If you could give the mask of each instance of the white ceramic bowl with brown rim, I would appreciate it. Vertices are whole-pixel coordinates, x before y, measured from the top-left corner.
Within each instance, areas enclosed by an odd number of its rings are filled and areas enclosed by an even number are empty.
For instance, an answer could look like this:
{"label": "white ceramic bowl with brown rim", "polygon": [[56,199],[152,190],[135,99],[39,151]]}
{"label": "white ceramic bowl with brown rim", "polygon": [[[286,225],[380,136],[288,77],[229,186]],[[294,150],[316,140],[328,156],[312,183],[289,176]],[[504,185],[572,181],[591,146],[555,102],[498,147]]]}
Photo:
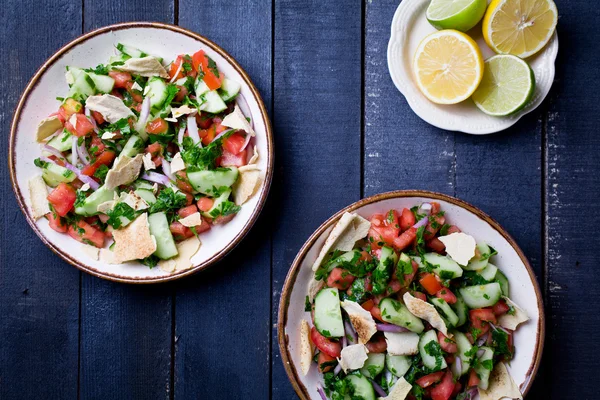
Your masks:
{"label": "white ceramic bowl with brown rim", "polygon": [[[207,268],[219,260],[239,243],[252,227],[265,203],[272,178],[274,145],[270,122],[265,107],[258,91],[242,67],[225,51],[209,40],[195,33],[176,26],[159,23],[134,22],[108,26],[91,32],[76,39],[59,50],[43,64],[28,84],[17,106],[12,122],[9,146],[9,166],[12,184],[19,204],[32,228],[47,246],[69,263],[91,274],[111,280],[134,283],[149,283],[173,280]],[[240,95],[245,101],[238,102],[246,116],[252,119],[256,133],[256,145],[260,156],[258,166],[262,173],[262,184],[257,192],[242,208],[236,217],[227,224],[217,226],[201,235],[202,246],[192,259],[193,268],[173,273],[168,273],[158,268],[151,269],[137,262],[114,265],[105,264],[92,258],[82,250],[82,246],[68,235],[53,231],[44,217],[36,222],[31,216],[28,180],[41,172],[34,165],[34,159],[40,155],[40,146],[35,139],[36,127],[40,120],[57,110],[59,105],[55,98],[64,96],[69,89],[65,81],[65,66],[92,67],[105,63],[114,52],[118,41],[144,50],[150,54],[161,57],[168,61],[183,53],[190,54],[202,49],[212,58],[227,77],[241,83]]]}
{"label": "white ceramic bowl with brown rim", "polygon": [[516,353],[508,368],[514,380],[524,395],[528,391],[537,371],[541,358],[545,331],[543,306],[541,294],[531,266],[514,240],[496,221],[480,210],[465,202],[443,194],[425,191],[395,191],[370,197],[357,202],[338,212],[319,227],[303,246],[294,261],[285,281],[280,302],[278,325],[278,340],[283,363],[289,378],[300,399],[321,399],[315,387],[318,382],[323,382],[316,367],[312,366],[307,376],[303,376],[300,367],[300,320],[305,319],[310,320],[310,313],[304,311],[308,285],[313,274],[312,267],[324,242],[334,225],[345,212],[356,213],[366,218],[378,213],[384,213],[391,209],[401,210],[425,202],[435,201],[439,202],[448,222],[459,226],[462,231],[475,237],[477,241],[482,241],[487,243],[498,251],[494,263],[507,275],[510,285],[510,298],[528,313],[530,320],[519,326],[515,333],[514,339]]}

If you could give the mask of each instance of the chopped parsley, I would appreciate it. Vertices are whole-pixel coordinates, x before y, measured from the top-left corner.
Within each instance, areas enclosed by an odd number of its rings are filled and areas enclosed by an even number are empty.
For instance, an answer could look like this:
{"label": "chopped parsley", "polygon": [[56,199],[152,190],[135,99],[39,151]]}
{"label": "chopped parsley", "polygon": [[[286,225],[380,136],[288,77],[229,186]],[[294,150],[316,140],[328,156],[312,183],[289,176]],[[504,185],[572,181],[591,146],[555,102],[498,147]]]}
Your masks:
{"label": "chopped parsley", "polygon": [[147,266],[151,269],[155,267],[158,263],[159,262],[159,258],[155,255],[151,255],[143,259],[139,260],[142,264]]}
{"label": "chopped parsley", "polygon": [[310,312],[312,311],[312,307],[311,303],[309,299],[309,298],[308,294],[305,299],[305,310],[306,312]]}
{"label": "chopped parsley", "polygon": [[206,57],[208,61],[208,69],[214,74],[216,78],[220,78],[220,75],[216,64],[214,60],[213,60],[208,56],[206,56]]}
{"label": "chopped parsley", "polygon": [[193,141],[190,137],[184,137],[182,145],[183,145],[183,150],[181,153],[182,158],[188,167],[194,167],[201,170],[208,169],[215,169],[217,158],[221,156],[222,152],[221,140],[217,140],[204,147],[200,147],[196,144]]}
{"label": "chopped parsley", "polygon": [[109,170],[108,166],[104,165],[100,165],[94,173],[94,177],[98,178],[103,181],[104,181]]}
{"label": "chopped parsley", "polygon": [[45,161],[43,161],[39,158],[36,158],[34,161],[34,165],[40,168],[46,168],[46,167],[49,163]]}
{"label": "chopped parsley", "polygon": [[87,197],[86,196],[85,192],[81,190],[77,190],[76,195],[76,200],[74,204],[75,209],[76,208],[82,206]]}
{"label": "chopped parsley", "polygon": [[106,65],[100,64],[93,68],[84,69],[85,72],[92,73],[99,75],[108,75],[109,69]]}
{"label": "chopped parsley", "polygon": [[232,202],[228,200],[225,200],[217,205],[212,207],[214,208],[208,213],[213,219],[220,216],[225,217],[236,213],[240,211],[241,207]]}
{"label": "chopped parsley", "polygon": [[436,371],[440,370],[442,366],[443,356],[441,347],[437,341],[432,340],[424,346],[424,349],[427,354],[435,358],[435,366],[432,370]]}
{"label": "chopped parsley", "polygon": [[167,212],[179,209],[186,205],[186,196],[182,193],[178,191],[176,193],[172,188],[168,187],[160,192],[157,197],[157,201],[150,206],[149,212],[150,214],[162,211]]}
{"label": "chopped parsley", "polygon": [[136,212],[128,203],[120,202],[112,209],[107,212],[109,218],[106,223],[116,229],[120,228],[123,222],[121,218],[122,216],[130,221],[134,220],[136,216]]}

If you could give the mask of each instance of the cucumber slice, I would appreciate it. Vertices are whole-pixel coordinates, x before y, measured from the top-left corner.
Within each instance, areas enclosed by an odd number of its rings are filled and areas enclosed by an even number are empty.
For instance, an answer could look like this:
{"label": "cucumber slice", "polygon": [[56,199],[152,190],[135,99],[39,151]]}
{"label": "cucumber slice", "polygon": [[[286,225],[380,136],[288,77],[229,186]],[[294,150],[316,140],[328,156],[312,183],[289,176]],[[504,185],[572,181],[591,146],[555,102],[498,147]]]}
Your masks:
{"label": "cucumber slice", "polygon": [[456,278],[461,277],[463,273],[463,269],[453,260],[446,256],[443,256],[436,253],[425,253],[424,256],[425,261],[433,266],[434,268],[433,272],[441,278],[444,279],[452,279]]}
{"label": "cucumber slice", "polygon": [[353,391],[352,399],[369,400],[375,400],[376,398],[374,390],[372,385],[369,380],[365,377],[357,374],[353,374],[349,375],[345,378],[348,382]]}
{"label": "cucumber slice", "polygon": [[48,143],[48,145],[56,149],[61,152],[69,151],[72,147],[72,134],[65,130],[63,132],[51,139]]}
{"label": "cucumber slice", "polygon": [[461,360],[462,365],[461,372],[461,376],[466,374],[470,368],[470,364],[471,356],[465,354],[469,354],[472,350],[472,346],[467,337],[461,332],[453,331],[454,339],[457,345],[458,350],[458,354]]}
{"label": "cucumber slice", "polygon": [[67,84],[68,84],[70,88],[74,83],[77,77],[82,73],[84,73],[83,69],[77,67],[73,67],[67,66],[66,69],[65,77]]}
{"label": "cucumber slice", "polygon": [[157,200],[155,196],[154,195],[152,190],[142,189],[138,189],[133,192],[136,194],[141,198],[146,201],[149,205],[155,203]]}
{"label": "cucumber slice", "polygon": [[203,95],[209,92],[210,90],[207,84],[201,79],[196,79],[194,85],[194,90],[196,94],[197,98],[199,98]]}
{"label": "cucumber slice", "polygon": [[117,64],[121,65],[123,63],[127,60],[131,58],[130,56],[121,53],[121,54],[109,56],[109,64]]}
{"label": "cucumber slice", "polygon": [[395,355],[391,355],[386,353],[386,367],[391,373],[397,377],[403,377],[410,368],[412,364],[411,358],[407,356]]}
{"label": "cucumber slice", "polygon": [[383,321],[404,327],[415,333],[419,333],[423,332],[424,328],[422,321],[411,313],[404,304],[390,298],[385,298],[379,303]]}
{"label": "cucumber slice", "polygon": [[168,94],[167,85],[163,79],[159,77],[151,77],[148,81],[145,90],[145,96],[150,98],[151,109],[155,110],[159,110],[163,107],[164,103],[167,98]]}
{"label": "cucumber slice", "polygon": [[218,90],[218,92],[222,100],[226,102],[229,101],[237,96],[241,88],[241,84],[235,81],[225,78],[222,83],[221,86]]}
{"label": "cucumber slice", "polygon": [[367,378],[373,379],[383,371],[385,364],[385,354],[381,353],[369,353],[367,359],[364,364],[363,368],[359,371]]}
{"label": "cucumber slice", "polygon": [[237,168],[233,167],[226,168],[228,169],[210,170],[204,170],[191,172],[187,172],[188,180],[195,191],[205,194],[210,195],[214,192],[214,188],[219,189],[225,187],[231,187],[236,182],[239,173]]}
{"label": "cucumber slice", "polygon": [[96,87],[94,82],[91,78],[87,73],[79,73],[75,79],[73,84],[70,89],[68,93],[67,98],[74,98],[84,100],[88,97],[95,94]]}
{"label": "cucumber slice", "polygon": [[101,93],[109,93],[113,90],[115,82],[113,78],[109,76],[105,75],[100,75],[92,73],[88,73],[88,75],[93,81],[95,85],[96,92]]}
{"label": "cucumber slice", "polygon": [[47,185],[51,187],[56,187],[62,182],[69,183],[76,179],[76,174],[72,171],[66,168],[53,163],[46,163],[42,170],[42,176]]}
{"label": "cucumber slice", "polygon": [[143,189],[153,191],[154,189],[153,184],[152,184],[149,182],[142,179],[137,179],[133,184],[133,186],[137,189]]}
{"label": "cucumber slice", "polygon": [[330,337],[341,337],[345,335],[339,297],[339,293],[337,288],[324,288],[315,297],[315,306],[314,317],[315,327],[323,336]]}
{"label": "cucumber slice", "polygon": [[499,284],[501,287],[502,295],[507,297],[511,297],[509,295],[509,282],[507,278],[503,272],[498,269],[496,273],[495,279]]}
{"label": "cucumber slice", "polygon": [[498,269],[497,267],[490,263],[488,263],[488,265],[482,270],[475,272],[486,280],[490,282],[494,280]]}
{"label": "cucumber slice", "polygon": [[479,243],[476,247],[476,253],[481,255],[478,257],[474,257],[467,265],[463,267],[466,270],[478,271],[484,269],[487,265],[489,261],[491,250],[489,246],[485,243]]}
{"label": "cucumber slice", "polygon": [[456,294],[457,300],[455,304],[451,305],[458,318],[458,322],[454,325],[457,327],[464,325],[468,319],[468,308],[461,295],[457,292]]}
{"label": "cucumber slice", "polygon": [[97,209],[98,205],[105,202],[110,201],[114,199],[115,191],[114,189],[107,189],[106,187],[102,186],[92,193],[80,206],[75,208],[75,213],[80,215],[89,216],[98,214]]}
{"label": "cucumber slice", "polygon": [[157,248],[154,254],[161,259],[167,259],[176,256],[178,253],[173,237],[170,231],[167,218],[164,212],[158,212],[153,214],[149,215],[148,219],[150,232],[156,239]]}
{"label": "cucumber slice", "polygon": [[474,369],[478,376],[480,380],[478,387],[484,390],[487,390],[489,385],[489,377],[492,370],[485,367],[493,367],[493,359],[494,351],[489,347],[483,346],[479,349],[485,352],[479,357],[478,361],[474,367]]}
{"label": "cucumber slice", "polygon": [[459,318],[457,315],[447,302],[440,298],[431,298],[430,301],[438,310],[440,314],[444,319],[449,328],[456,327],[459,322]]}
{"label": "cucumber slice", "polygon": [[398,256],[392,248],[384,246],[381,250],[380,259],[379,263],[376,269],[374,270],[372,279],[373,285],[372,293],[377,295],[385,292],[388,282],[392,276],[393,270],[398,261]]}
{"label": "cucumber slice", "polygon": [[221,193],[220,196],[215,199],[213,205],[208,211],[204,212],[202,212],[202,215],[208,218],[214,218],[220,214],[219,210],[221,209],[221,205],[228,200],[231,193],[231,189],[228,189]]}
{"label": "cucumber slice", "polygon": [[468,307],[474,309],[493,306],[500,298],[502,294],[502,291],[499,283],[496,282],[488,284],[475,286],[469,286],[458,289]]}
{"label": "cucumber slice", "polygon": [[126,45],[122,43],[117,43],[116,48],[122,53],[131,57],[136,58],[140,58],[148,56],[148,54],[134,47]]}
{"label": "cucumber slice", "polygon": [[225,110],[227,107],[226,103],[223,101],[217,91],[210,91],[202,95],[204,102],[200,105],[199,110],[214,114],[217,114]]}
{"label": "cucumber slice", "polygon": [[128,140],[124,146],[118,157],[126,156],[132,158],[136,156],[144,147],[144,142],[140,137],[136,135],[132,135]]}
{"label": "cucumber slice", "polygon": [[440,346],[438,342],[436,333],[433,329],[424,333],[419,340],[419,352],[421,356],[423,364],[432,371],[438,371],[447,367],[447,364],[445,360]]}
{"label": "cucumber slice", "polygon": [[[357,250],[352,250],[341,255],[329,264],[327,268],[327,273],[331,272],[332,270],[338,266],[343,262],[347,261],[348,262],[352,261],[355,257],[360,257],[360,252]],[[323,263],[326,264],[328,263]]]}

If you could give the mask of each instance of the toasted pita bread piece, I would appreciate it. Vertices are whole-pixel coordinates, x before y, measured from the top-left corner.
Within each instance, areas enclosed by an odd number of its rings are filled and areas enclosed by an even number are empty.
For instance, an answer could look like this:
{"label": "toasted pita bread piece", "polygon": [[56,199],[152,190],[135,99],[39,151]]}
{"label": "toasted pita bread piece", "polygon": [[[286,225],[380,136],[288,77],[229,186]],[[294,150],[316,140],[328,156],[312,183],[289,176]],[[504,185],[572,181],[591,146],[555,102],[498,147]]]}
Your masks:
{"label": "toasted pita bread piece", "polygon": [[154,162],[152,160],[152,155],[149,153],[145,153],[143,156],[143,161],[144,169],[147,170],[151,170],[156,168],[156,166]]}
{"label": "toasted pita bread piece", "polygon": [[461,265],[466,266],[470,260],[475,256],[476,241],[473,237],[462,232],[457,232],[446,236],[440,236],[439,239],[445,246],[446,253],[456,262]]}
{"label": "toasted pita bread piece", "polygon": [[175,272],[191,268],[193,264],[191,260],[200,248],[201,244],[200,240],[195,236],[194,236],[176,244],[178,255],[170,259],[159,261],[158,266],[163,270],[167,272]]}
{"label": "toasted pita bread piece", "polygon": [[113,237],[115,242],[114,251],[115,261],[122,262],[145,258],[151,255],[155,252],[157,247],[155,238],[150,233],[148,219],[148,215],[144,212],[126,227],[122,229],[113,230]]}
{"label": "toasted pita bread piece", "polygon": [[246,118],[242,112],[237,104],[236,104],[233,111],[229,114],[224,117],[220,125],[227,127],[238,130],[242,130],[251,135],[251,136],[255,136],[255,133],[250,123]]}
{"label": "toasted pita bread piece", "polygon": [[81,246],[81,250],[92,259],[98,262],[99,258],[100,249],[94,246],[93,246],[86,244],[82,244]]}
{"label": "toasted pita bread piece", "polygon": [[121,264],[115,258],[114,252],[109,249],[103,248],[99,250],[99,261],[106,264]]}
{"label": "toasted pita bread piece", "polygon": [[253,146],[253,154],[251,158],[248,162],[248,166],[249,165],[257,164],[259,157],[257,146]]}
{"label": "toasted pita bread piece", "polygon": [[364,238],[367,234],[370,226],[370,222],[355,214],[348,213],[344,213],[340,219],[335,225],[326,240],[319,254],[312,267],[313,271],[317,271],[324,259],[330,251],[338,249],[345,251],[351,251],[357,240]]}
{"label": "toasted pita bread piece", "polygon": [[374,320],[370,312],[361,307],[359,304],[353,301],[346,300],[340,303],[348,315],[351,322],[358,335],[360,345],[368,342],[373,335],[378,331]]}
{"label": "toasted pita bread piece", "polygon": [[136,180],[140,173],[140,171],[143,161],[143,156],[139,154],[132,158],[125,156],[121,156],[110,171],[106,175],[105,185],[107,189],[112,189],[119,186],[128,184]]}
{"label": "toasted pita bread piece", "polygon": [[302,320],[300,330],[300,364],[301,370],[304,376],[308,375],[312,361],[313,350],[312,343],[310,339],[310,326],[306,320]]}
{"label": "toasted pita bread piece", "polygon": [[499,362],[491,373],[489,379],[489,385],[487,390],[478,389],[480,400],[499,400],[507,398],[510,399],[524,399],[518,387],[515,383],[508,371],[504,363]]}
{"label": "toasted pita bread piece", "polygon": [[508,313],[504,314],[498,318],[498,325],[511,330],[516,330],[519,324],[523,323],[529,320],[529,318],[524,310],[522,309],[509,298],[507,297],[502,297],[511,308]]}
{"label": "toasted pita bread piece", "polygon": [[50,116],[42,119],[38,125],[36,132],[36,141],[41,142],[45,139],[53,134],[58,130],[62,128],[63,126],[58,116],[54,115],[55,116]]}
{"label": "toasted pita bread piece", "polygon": [[379,397],[379,400],[405,400],[408,395],[412,389],[412,385],[403,378],[405,377],[401,377],[394,385],[389,393],[387,397]]}
{"label": "toasted pita bread piece", "polygon": [[407,291],[403,296],[404,303],[408,309],[414,316],[427,321],[435,328],[448,337],[452,337],[452,334],[449,333],[445,323],[435,307],[430,303],[414,297]]}
{"label": "toasted pita bread piece", "polygon": [[315,297],[321,289],[325,286],[325,282],[323,281],[319,281],[312,277],[310,282],[309,283],[308,292],[307,294],[311,303],[311,304]]}
{"label": "toasted pita bread piece", "polygon": [[50,213],[50,209],[49,204],[47,199],[48,191],[44,180],[40,174],[30,179],[28,183],[30,196],[31,206],[31,212],[33,217],[36,221],[40,218],[49,213]]}
{"label": "toasted pita bread piece", "polygon": [[122,119],[126,119],[135,116],[129,107],[127,107],[121,99],[115,96],[108,94],[89,96],[86,102],[86,108],[99,113],[103,116],[105,120],[112,124],[117,122]]}
{"label": "toasted pita bread piece", "polygon": [[191,214],[186,217],[179,220],[179,222],[183,225],[187,227],[194,227],[202,224],[203,222],[201,215],[199,212],[194,212],[196,213]]}
{"label": "toasted pita bread piece", "polygon": [[255,194],[260,187],[261,182],[260,171],[256,165],[247,165],[239,168],[239,175],[237,181],[233,184],[232,188],[234,200],[237,205],[242,205]]}
{"label": "toasted pita bread piece", "polygon": [[363,367],[366,360],[368,359],[366,346],[362,344],[356,344],[345,347],[341,352],[341,358],[337,358],[344,372],[359,369]]}
{"label": "toasted pita bread piece", "polygon": [[174,156],[171,162],[171,173],[175,174],[174,173],[185,169],[186,168],[185,163],[183,160],[180,152],[177,152]]}
{"label": "toasted pita bread piece", "polygon": [[169,75],[158,59],[154,57],[150,56],[139,58],[131,58],[125,61],[123,65],[117,67],[118,70],[134,73],[146,77],[158,76],[167,79],[169,78]]}
{"label": "toasted pita bread piece", "polygon": [[387,343],[387,350],[390,355],[410,355],[417,354],[419,350],[418,348],[419,338],[419,334],[412,332],[402,332],[398,333],[390,332],[384,332],[385,339]]}

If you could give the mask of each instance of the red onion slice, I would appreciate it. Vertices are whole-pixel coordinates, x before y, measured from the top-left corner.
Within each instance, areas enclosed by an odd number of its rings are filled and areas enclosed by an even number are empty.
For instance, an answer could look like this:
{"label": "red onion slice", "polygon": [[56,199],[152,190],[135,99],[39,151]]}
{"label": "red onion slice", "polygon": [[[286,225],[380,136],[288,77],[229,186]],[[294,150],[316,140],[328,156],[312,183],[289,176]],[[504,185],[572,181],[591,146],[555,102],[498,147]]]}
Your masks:
{"label": "red onion slice", "polygon": [[380,385],[375,382],[374,380],[370,379],[369,379],[375,391],[379,396],[383,397],[387,397],[387,394]]}
{"label": "red onion slice", "polygon": [[489,322],[490,327],[495,330],[500,330],[504,332],[509,335],[513,334],[512,333],[506,329],[501,326],[493,324],[494,323]]}
{"label": "red onion slice", "polygon": [[177,78],[182,68],[183,64],[183,60],[182,59],[174,75],[169,81],[169,83],[173,83]]}
{"label": "red onion slice", "polygon": [[186,128],[186,126],[185,124],[181,124],[181,126],[179,129],[177,138],[180,148],[182,148],[183,140]]}
{"label": "red onion slice", "polygon": [[427,217],[423,217],[422,219],[417,222],[417,223],[413,225],[413,228],[417,229],[421,227],[426,225],[428,223],[428,219]]}
{"label": "red onion slice", "polygon": [[222,132],[215,136],[216,137],[212,140],[215,141],[219,139],[225,135],[226,134],[234,130],[235,129],[229,129],[227,130],[226,130]]}
{"label": "red onion slice", "polygon": [[147,171],[141,175],[141,179],[160,184],[167,186],[170,182],[169,178],[166,175],[154,172],[148,171]]}
{"label": "red onion slice", "polygon": [[66,160],[65,156],[61,155],[63,154],[55,148],[47,144],[45,144],[42,146],[42,150],[47,152],[61,159],[66,161]]}
{"label": "red onion slice", "polygon": [[358,336],[356,332],[350,322],[346,321],[344,321],[345,334],[348,335],[350,335],[352,343],[355,344],[359,343],[358,342]]}
{"label": "red onion slice", "polygon": [[162,162],[161,166],[164,173],[170,180],[174,180],[173,174],[171,173],[171,169],[170,164],[165,158],[161,158]]}
{"label": "red onion slice", "polygon": [[485,354],[485,350],[483,349],[479,349],[481,350],[478,350],[476,354],[478,358],[480,358]]}
{"label": "red onion slice", "polygon": [[195,115],[189,115],[187,119],[187,123],[188,133],[189,137],[191,138],[193,142],[198,144],[202,149],[202,144],[200,138],[198,129],[195,117]]}
{"label": "red onion slice", "polygon": [[420,205],[417,212],[420,214],[424,214],[428,215],[430,212],[432,208],[432,205],[429,203],[424,203]]}
{"label": "red onion slice", "polygon": [[240,92],[237,97],[236,102],[240,108],[240,109],[244,115],[246,115],[250,116],[250,124],[252,128],[253,129],[254,129],[254,125],[251,111],[248,103],[244,97]]}
{"label": "red onion slice", "polygon": [[[64,167],[75,173],[79,180],[83,182],[88,184],[92,190],[97,190],[100,185],[94,180],[90,177],[84,174],[78,169],[66,161],[66,159],[62,158],[64,163]],[[46,157],[43,156],[39,158],[43,161],[55,163],[54,161]]]}
{"label": "red onion slice", "polygon": [[95,120],[92,116],[91,114],[91,110],[88,108],[84,108],[84,112],[85,116],[89,119],[92,125],[95,132],[95,133],[99,133],[99,129]]}
{"label": "red onion slice", "polygon": [[337,376],[342,369],[341,364],[338,363],[334,369],[334,371],[333,371],[335,376]]}
{"label": "red onion slice", "polygon": [[328,400],[324,391],[320,384],[317,384],[317,391],[319,394],[322,400]]}
{"label": "red onion slice", "polygon": [[90,157],[88,152],[85,146],[85,140],[83,140],[81,144],[82,145],[78,145],[77,150],[79,157],[83,163],[83,164],[88,165],[89,163]]}
{"label": "red onion slice", "polygon": [[456,377],[460,377],[462,373],[462,360],[460,357],[456,357],[454,362],[451,367],[451,370],[454,376]]}
{"label": "red onion slice", "polygon": [[487,340],[489,333],[487,333],[483,335],[476,341],[476,345],[478,346],[482,346]]}
{"label": "red onion slice", "polygon": [[72,136],[72,140],[71,153],[72,151],[71,158],[71,162],[73,165],[77,165],[78,157],[78,153],[77,149],[78,145],[77,146],[78,137],[74,135]]}
{"label": "red onion slice", "polygon": [[150,113],[150,97],[145,97],[142,103],[140,114],[138,121],[140,125],[140,126],[145,127],[148,118]]}
{"label": "red onion slice", "polygon": [[409,330],[403,327],[391,324],[385,324],[377,323],[376,326],[378,331],[387,332],[397,333],[408,332]]}

